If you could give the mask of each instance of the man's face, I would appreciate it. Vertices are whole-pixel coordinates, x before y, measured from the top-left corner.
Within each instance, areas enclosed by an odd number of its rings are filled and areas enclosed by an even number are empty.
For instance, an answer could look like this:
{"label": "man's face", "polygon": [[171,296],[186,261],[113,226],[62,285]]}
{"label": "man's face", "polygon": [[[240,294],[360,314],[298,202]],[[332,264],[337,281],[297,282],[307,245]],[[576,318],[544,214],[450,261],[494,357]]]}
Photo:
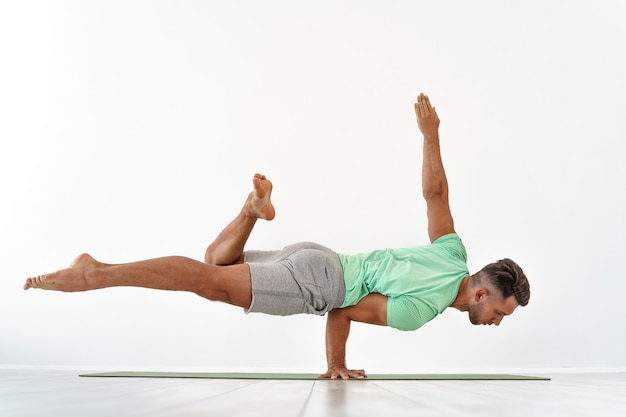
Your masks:
{"label": "man's face", "polygon": [[486,292],[477,291],[474,301],[469,307],[468,313],[470,322],[475,325],[489,325],[494,324],[498,327],[504,316],[512,314],[517,307],[518,304],[514,296],[504,299],[498,296],[490,295]]}

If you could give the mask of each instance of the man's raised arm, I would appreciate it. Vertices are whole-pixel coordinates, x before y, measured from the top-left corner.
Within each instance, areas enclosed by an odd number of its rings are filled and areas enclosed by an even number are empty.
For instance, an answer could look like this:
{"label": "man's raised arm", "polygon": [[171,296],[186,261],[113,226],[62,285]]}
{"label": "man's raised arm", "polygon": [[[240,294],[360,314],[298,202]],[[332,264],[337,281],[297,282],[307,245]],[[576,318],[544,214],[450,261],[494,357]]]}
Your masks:
{"label": "man's raised arm", "polygon": [[424,137],[423,146],[422,187],[423,196],[427,203],[428,229],[429,237],[431,242],[446,234],[454,232],[454,225],[448,201],[448,185],[440,153],[439,136],[438,130],[440,121],[434,107],[432,107],[427,96],[422,93],[418,96],[417,101],[414,105],[418,126]]}
{"label": "man's raised arm", "polygon": [[329,378],[333,379],[366,378],[365,370],[351,370],[346,368],[346,344],[349,334],[351,321],[357,321],[372,324],[383,325],[387,325],[387,297],[380,294],[373,293],[366,296],[355,305],[349,307],[331,310],[328,314],[326,333],[326,351],[328,366],[328,371],[324,374],[320,375],[320,378]]}

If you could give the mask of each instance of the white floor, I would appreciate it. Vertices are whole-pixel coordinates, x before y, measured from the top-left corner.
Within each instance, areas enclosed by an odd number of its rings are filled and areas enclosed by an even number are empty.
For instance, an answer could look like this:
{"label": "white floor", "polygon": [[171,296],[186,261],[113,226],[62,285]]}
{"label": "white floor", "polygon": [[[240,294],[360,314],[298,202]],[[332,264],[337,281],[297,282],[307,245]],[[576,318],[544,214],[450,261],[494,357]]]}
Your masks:
{"label": "white floor", "polygon": [[80,378],[77,371],[25,370],[0,369],[0,417],[18,417],[27,416],[46,417],[149,416],[154,417],[177,416],[218,416],[222,417],[247,416],[331,417],[338,416],[455,416],[505,417],[510,416],[567,416],[626,417],[626,373],[550,374],[532,375],[552,377],[551,381],[302,381],[114,378]]}

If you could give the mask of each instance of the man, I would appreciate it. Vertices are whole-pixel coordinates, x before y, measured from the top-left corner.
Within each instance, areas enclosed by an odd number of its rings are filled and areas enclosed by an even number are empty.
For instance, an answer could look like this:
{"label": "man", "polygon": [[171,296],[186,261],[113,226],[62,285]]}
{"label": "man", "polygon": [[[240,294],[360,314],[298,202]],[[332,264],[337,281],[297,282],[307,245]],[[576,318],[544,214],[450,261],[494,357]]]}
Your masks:
{"label": "man", "polygon": [[244,308],[246,312],[259,312],[282,315],[305,313],[323,315],[328,312],[326,338],[328,370],[321,377],[336,379],[366,378],[365,370],[351,370],[346,367],[345,350],[351,321],[390,326],[403,330],[416,330],[449,307],[468,312],[472,324],[499,325],[504,316],[512,314],[518,305],[527,305],[530,295],[528,281],[520,267],[508,258],[491,264],[472,276],[467,270],[465,247],[456,233],[448,202],[448,186],[440,154],[438,130],[439,118],[426,95],[420,93],[414,106],[418,125],[423,137],[422,191],[427,204],[428,232],[431,244],[412,248],[378,250],[367,254],[342,255],[315,243],[301,243],[289,246],[280,251],[244,251],[244,246],[258,219],[272,220],[276,213],[271,201],[272,184],[264,175],[256,174],[253,179],[254,190],[249,195],[240,213],[218,236],[206,251],[204,263],[183,257],[167,257],[119,265],[104,264],[85,254],[80,255],[67,269],[27,279],[23,289],[36,288],[65,291],[82,291],[115,286],[134,286],[158,289],[190,291],[210,300],[220,301]]}

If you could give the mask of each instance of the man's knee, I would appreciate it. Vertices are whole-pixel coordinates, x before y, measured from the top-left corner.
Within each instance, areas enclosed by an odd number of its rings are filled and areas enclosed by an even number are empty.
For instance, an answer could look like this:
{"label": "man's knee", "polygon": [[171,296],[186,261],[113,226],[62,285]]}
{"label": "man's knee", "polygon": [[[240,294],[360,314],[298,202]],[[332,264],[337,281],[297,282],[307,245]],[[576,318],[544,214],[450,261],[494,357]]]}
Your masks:
{"label": "man's knee", "polygon": [[210,245],[205,252],[204,261],[207,265],[225,266],[229,265],[242,264],[244,260],[244,254],[242,253],[236,257],[232,259],[227,259],[222,255],[218,254]]}
{"label": "man's knee", "polygon": [[204,260],[205,263],[211,265],[215,265],[215,262],[213,250],[212,251],[211,247],[208,247],[205,253]]}
{"label": "man's knee", "polygon": [[194,292],[198,295],[213,301],[218,301],[247,308],[251,302],[251,284],[250,271],[248,267],[243,265],[220,266],[218,265],[207,265],[208,271],[206,279],[200,287]]}

